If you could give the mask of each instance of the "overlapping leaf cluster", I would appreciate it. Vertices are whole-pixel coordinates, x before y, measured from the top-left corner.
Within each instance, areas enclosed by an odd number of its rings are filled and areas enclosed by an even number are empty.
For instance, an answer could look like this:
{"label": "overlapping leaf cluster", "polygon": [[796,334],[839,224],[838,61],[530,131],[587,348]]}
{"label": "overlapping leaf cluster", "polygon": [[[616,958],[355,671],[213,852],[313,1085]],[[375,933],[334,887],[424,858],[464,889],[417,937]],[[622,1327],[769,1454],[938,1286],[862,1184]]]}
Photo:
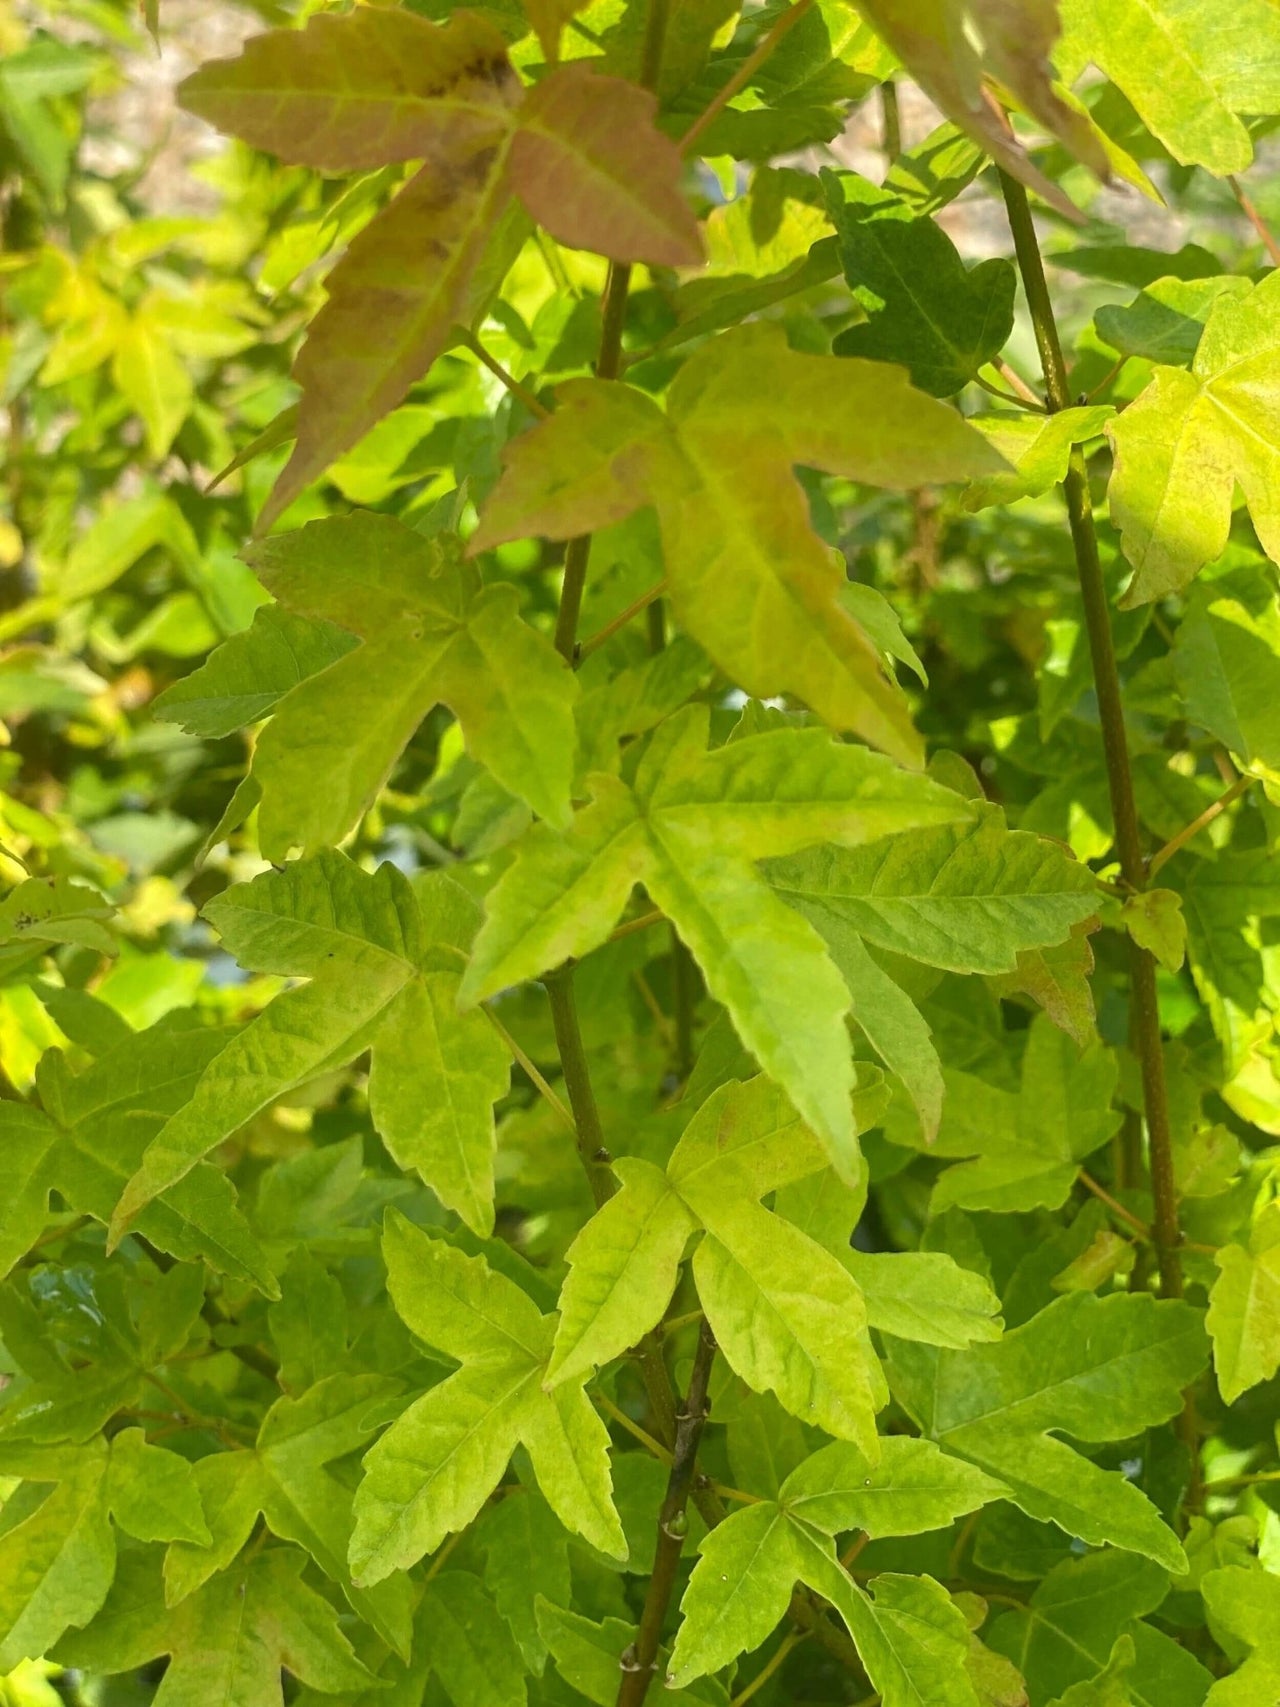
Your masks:
{"label": "overlapping leaf cluster", "polygon": [[[1280,103],[1280,21],[1268,0],[810,0],[740,9],[722,0],[258,7],[264,29],[185,80],[181,105],[234,140],[201,167],[200,218],[152,208],[145,157],[117,170],[99,145],[134,8],[110,3],[0,14],[0,352],[7,416],[0,578],[0,1696],[35,1707],[282,1707],[286,1699],[527,1707],[805,1701],[927,1707],[1257,1707],[1280,1691],[1277,1398],[1280,1387],[1280,554],[1276,203],[1265,172]],[[143,13],[162,50],[184,18],[170,0]],[[1144,196],[1151,248],[1111,220]]]}

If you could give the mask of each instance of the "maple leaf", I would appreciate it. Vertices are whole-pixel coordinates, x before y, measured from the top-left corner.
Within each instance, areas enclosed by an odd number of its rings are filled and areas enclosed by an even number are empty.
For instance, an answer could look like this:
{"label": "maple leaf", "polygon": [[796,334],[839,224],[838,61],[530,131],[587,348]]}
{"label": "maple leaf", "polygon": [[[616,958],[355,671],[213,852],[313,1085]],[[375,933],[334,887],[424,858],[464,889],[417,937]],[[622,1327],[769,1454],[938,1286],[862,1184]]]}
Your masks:
{"label": "maple leaf", "polygon": [[[250,549],[248,560],[279,604],[259,612],[253,627],[227,641],[159,710],[195,733],[221,733],[271,713],[272,721],[256,743],[250,779],[261,796],[259,834],[264,853],[281,860],[295,844],[308,853],[341,840],[370,806],[417,728],[436,704],[445,702],[458,718],[471,754],[491,769],[497,781],[554,823],[567,823],[573,769],[575,680],[549,642],[519,619],[517,590],[507,582],[484,587],[475,571],[442,541],[428,541],[391,517],[362,513],[318,522]],[[327,778],[323,791],[313,787],[318,768]]]}
{"label": "maple leaf", "polygon": [[582,60],[555,68],[525,97],[497,29],[477,14],[461,12],[440,26],[409,12],[378,9],[312,17],[303,31],[277,30],[252,39],[238,59],[206,64],[181,87],[182,104],[232,134],[297,164],[350,171],[414,160],[426,162],[406,188],[363,230],[327,278],[329,302],[313,322],[294,371],[302,387],[295,449],[258,519],[263,532],[302,489],[397,404],[449,343],[456,326],[470,327],[504,276],[525,236],[516,198],[563,243],[607,252],[614,260],[693,265],[702,257],[697,223],[679,191],[680,151],[654,127],[655,98],[633,84],[597,73]]}
{"label": "maple leaf", "polygon": [[706,343],[684,366],[671,386],[666,414],[641,393],[613,382],[575,380],[561,387],[556,415],[507,447],[504,475],[485,506],[471,551],[535,533],[562,539],[616,522],[648,502],[657,506],[670,596],[681,624],[735,682],[755,697],[794,693],[836,729],[855,732],[910,764],[920,763],[921,749],[902,695],[885,677],[878,651],[840,598],[846,572],[813,531],[792,464],[807,464],[874,485],[902,487],[973,478],[1003,463],[954,411],[910,389],[901,370],[879,363],[795,354],[775,326],[743,327]]}
{"label": "maple leaf", "polygon": [[1266,1207],[1251,1229],[1247,1246],[1232,1241],[1217,1251],[1214,1260],[1220,1272],[1211,1289],[1206,1325],[1214,1343],[1214,1362],[1222,1397],[1229,1405],[1251,1387],[1274,1376],[1280,1365],[1280,1210],[1274,1202]]}
{"label": "maple leaf", "polygon": [[1280,100],[1280,19],[1267,0],[1201,0],[1193,8],[1172,0],[1059,0],[1064,32],[1056,57],[1070,80],[1091,61],[1121,89],[1151,131],[1181,163],[1201,165],[1219,177],[1244,170],[1253,158],[1253,146],[1244,116],[1272,110]]}
{"label": "maple leaf", "polygon": [[762,1208],[759,1198],[793,1180],[823,1169],[824,1152],[777,1088],[761,1077],[744,1084],[732,1081],[712,1094],[689,1122],[664,1171],[639,1158],[621,1158],[615,1165],[623,1189],[592,1217],[569,1249],[570,1272],[562,1290],[555,1346],[547,1374],[549,1385],[583,1377],[628,1349],[659,1322],[677,1283],[680,1260],[691,1233],[704,1229],[692,1263],[700,1301],[725,1359],[752,1389],[775,1392],[789,1411],[874,1453],[879,1373],[866,1337],[866,1313],[858,1286],[838,1260],[794,1225]]}
{"label": "maple leaf", "polygon": [[331,1462],[362,1449],[376,1429],[400,1408],[394,1398],[400,1384],[378,1375],[334,1375],[319,1382],[298,1398],[281,1397],[266,1412],[252,1450],[213,1453],[201,1459],[193,1472],[210,1526],[204,1537],[182,1537],[169,1548],[164,1567],[166,1601],[176,1605],[231,1565],[249,1538],[260,1514],[272,1533],[305,1549],[330,1579],[341,1585],[351,1605],[403,1658],[408,1656],[412,1605],[407,1579],[399,1578],[371,1590],[354,1587],[345,1558],[352,1528],[352,1494],[328,1468]]}
{"label": "maple leaf", "polygon": [[383,1235],[391,1300],[411,1331],[461,1365],[458,1371],[414,1401],[369,1451],[355,1501],[356,1523],[350,1546],[351,1574],[364,1587],[407,1568],[472,1521],[502,1476],[518,1443],[526,1447],[543,1494],[564,1526],[613,1557],[626,1557],[626,1542],[611,1498],[607,1433],[578,1381],[546,1393],[543,1386],[555,1325],[514,1282],[491,1268],[483,1257],[467,1257],[441,1239],[433,1239],[392,1210]]}
{"label": "maple leaf", "polygon": [[1070,199],[1034,165],[1003,121],[998,107],[988,103],[981,82],[987,73],[1013,95],[1013,99],[1101,178],[1110,176],[1106,151],[1084,115],[1064,99],[1054,83],[1049,57],[1059,31],[1058,0],[858,0],[858,7],[937,106],[1005,170],[1021,180],[1071,219],[1080,217]]}
{"label": "maple leaf", "polygon": [[1239,571],[1203,580],[1190,592],[1173,651],[1173,667],[1189,717],[1220,739],[1241,766],[1280,772],[1280,603],[1273,573],[1261,562]]}
{"label": "maple leaf", "polygon": [[[1159,1608],[1171,1588],[1168,1572],[1148,1559],[1108,1550],[1066,1560],[1049,1571],[1036,1587],[1027,1606],[999,1614],[985,1633],[985,1639],[999,1652],[1016,1660],[1035,1700],[1053,1700],[1055,1707],[1162,1707],[1171,1700],[1204,1700],[1211,1678],[1203,1666],[1144,1618]],[[1119,1676],[1131,1667],[1128,1688],[1117,1688]]]}
{"label": "maple leaf", "polygon": [[636,772],[633,788],[606,774],[593,778],[594,799],[563,836],[539,825],[525,837],[513,865],[492,891],[462,988],[463,1001],[474,1002],[586,952],[607,938],[638,881],[672,919],[751,1052],[783,1088],[842,1169],[857,1170],[851,1104],[853,1069],[843,1017],[849,1005],[847,990],[811,925],[776,899],[753,869],[753,860],[831,839],[849,847],[918,825],[965,819],[969,809],[959,797],[865,749],[835,743],[821,730],[779,730],[738,739],[710,753],[705,750],[709,721],[703,708],[691,707],[659,726]]}
{"label": "maple leaf", "polygon": [[9,978],[29,964],[36,963],[57,944],[74,944],[101,954],[115,955],[117,944],[103,922],[112,917],[113,909],[96,891],[83,884],[61,876],[23,879],[0,902],[0,973]]}
{"label": "maple leaf", "polygon": [[7,1529],[0,1571],[0,1666],[8,1673],[24,1658],[41,1659],[69,1627],[84,1625],[99,1612],[115,1576],[117,1555],[114,1525],[143,1542],[180,1539],[197,1543],[209,1537],[191,1465],[175,1453],[147,1444],[141,1428],[119,1432],[109,1443],[99,1435],[83,1446],[6,1446],[0,1449],[0,1473],[51,1486],[52,1491],[34,1510]]}
{"label": "maple leaf", "polygon": [[797,1579],[829,1599],[850,1631],[870,1679],[887,1707],[909,1707],[926,1701],[939,1707],[976,1707],[977,1698],[964,1670],[969,1640],[964,1618],[933,1578],[881,1574],[866,1593],[837,1561],[833,1536],[857,1528],[871,1537],[911,1535],[949,1526],[954,1517],[1005,1495],[1003,1484],[943,1454],[931,1442],[891,1436],[874,1466],[852,1445],[838,1442],[810,1456],[783,1481],[777,1496],[733,1513],[705,1537],[681,1604],[682,1622],[671,1660],[671,1681],[678,1686],[724,1665],[730,1657],[759,1646],[784,1615]]}
{"label": "maple leaf", "polygon": [[[76,1211],[108,1224],[123,1188],[168,1115],[186,1103],[201,1075],[229,1042],[228,1031],[168,1024],[122,1040],[80,1073],[72,1074],[62,1053],[49,1050],[38,1065],[35,1084],[43,1107],[0,1101],[0,1274],[8,1273],[44,1231],[54,1190]],[[217,1270],[275,1293],[272,1269],[237,1206],[234,1187],[221,1170],[202,1163],[149,1204],[137,1223],[144,1236],[180,1261],[202,1258]]]}
{"label": "maple leaf", "polygon": [[887,1364],[893,1394],[930,1439],[1003,1479],[1009,1490],[1005,1496],[1030,1516],[1049,1521],[1094,1546],[1109,1543],[1145,1555],[1176,1573],[1186,1569],[1182,1546],[1143,1493],[1117,1473],[1103,1470],[1054,1436],[1061,1432],[1086,1443],[1125,1439],[1176,1415],[1183,1389],[1204,1366],[1206,1345],[1201,1312],[1178,1301],[1158,1302],[1148,1294],[1114,1294],[1104,1298],[1078,1291],[1061,1297],[998,1342],[956,1352],[897,1342]]}
{"label": "maple leaf", "polygon": [[1157,366],[1145,391],[1107,427],[1117,458],[1109,489],[1112,513],[1120,529],[1124,556],[1135,572],[1124,602],[1131,607],[1182,589],[1204,565],[1219,558],[1227,546],[1235,487],[1242,488],[1259,539],[1272,559],[1280,559],[1280,510],[1275,496],[1280,478],[1280,453],[1276,449],[1280,393],[1274,377],[1280,342],[1280,273],[1271,272],[1246,296],[1220,296],[1210,311],[1189,372],[1179,368]]}
{"label": "maple leaf", "polygon": [[215,1698],[230,1707],[283,1707],[282,1669],[320,1693],[362,1692],[374,1683],[372,1675],[356,1657],[331,1606],[301,1579],[306,1556],[293,1548],[275,1548],[245,1556],[175,1608],[165,1607],[158,1559],[148,1552],[122,1560],[113,1589],[97,1619],[81,1634],[64,1639],[59,1651],[65,1664],[98,1673],[132,1671],[167,1654],[171,1659],[154,1697],[161,1707],[202,1707]]}
{"label": "maple leaf", "polygon": [[23,1272],[0,1291],[0,1315],[5,1343],[16,1368],[0,1394],[0,1443],[84,1444],[122,1411],[140,1406],[151,1374],[186,1349],[200,1315],[205,1275],[201,1264],[189,1262],[172,1265],[149,1280],[126,1278],[119,1268],[60,1267],[49,1273]]}
{"label": "maple leaf", "polygon": [[444,1200],[483,1234],[493,1226],[493,1103],[507,1090],[508,1054],[483,1015],[456,1012],[456,997],[476,916],[473,902],[442,874],[414,886],[389,863],[370,874],[332,850],[225,892],[207,908],[229,951],[249,968],[310,981],[277,997],[212,1060],[148,1145],[116,1208],[111,1225],[117,1240],[151,1201],[183,1180],[205,1155],[285,1091],[372,1048],[370,1104],[375,1123],[396,1160],[422,1172]]}
{"label": "maple leaf", "polygon": [[834,354],[902,363],[919,389],[944,398],[962,389],[1004,347],[1012,328],[1016,270],[1006,258],[991,258],[968,271],[947,234],[930,218],[917,216],[906,203],[853,173],[837,174],[828,170],[821,175],[829,213],[837,232],[841,262],[855,299],[867,313],[866,320],[839,333],[832,346]]}
{"label": "maple leaf", "polygon": [[943,1071],[945,1093],[940,1127],[934,1137],[912,1130],[908,1121],[890,1118],[895,1141],[944,1158],[969,1157],[940,1175],[931,1198],[931,1213],[940,1214],[951,1204],[971,1210],[1024,1211],[1040,1206],[1057,1208],[1065,1201],[1085,1157],[1102,1146],[1119,1127],[1122,1115],[1112,1104],[1118,1071],[1113,1054],[1094,1040],[1082,1049],[1046,1015],[1037,1015],[1028,1032],[1018,1095],[958,1068]]}
{"label": "maple leaf", "polygon": [[1094,876],[1046,838],[1007,829],[1001,809],[982,802],[971,823],[917,830],[859,849],[819,847],[766,863],[762,870],[778,894],[813,923],[847,982],[854,1017],[886,1064],[901,1077],[919,1113],[925,1140],[933,1142],[941,1118],[943,1091],[941,1067],[925,1021],[913,1003],[873,957],[866,945],[957,973],[1013,973],[1024,953],[1058,944],[1097,908]]}

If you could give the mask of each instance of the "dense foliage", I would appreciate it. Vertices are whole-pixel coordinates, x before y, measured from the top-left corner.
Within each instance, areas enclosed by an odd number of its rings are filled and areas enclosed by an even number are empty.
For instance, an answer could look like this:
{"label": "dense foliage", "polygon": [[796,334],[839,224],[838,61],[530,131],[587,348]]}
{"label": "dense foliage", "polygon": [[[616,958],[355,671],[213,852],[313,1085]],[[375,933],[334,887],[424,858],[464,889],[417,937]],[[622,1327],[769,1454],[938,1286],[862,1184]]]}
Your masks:
{"label": "dense foliage", "polygon": [[242,54],[202,65],[178,100],[232,141],[188,161],[187,212],[155,207],[147,158],[114,131],[131,68],[182,25],[173,0],[0,0],[0,366],[6,415],[0,549],[0,1697],[11,1706],[162,1707],[639,1705],[652,1701],[912,1707],[1262,1707],[1280,1698],[1280,290],[1277,182],[1249,169],[1280,118],[1280,6],[1255,0],[586,0],[263,5]]}

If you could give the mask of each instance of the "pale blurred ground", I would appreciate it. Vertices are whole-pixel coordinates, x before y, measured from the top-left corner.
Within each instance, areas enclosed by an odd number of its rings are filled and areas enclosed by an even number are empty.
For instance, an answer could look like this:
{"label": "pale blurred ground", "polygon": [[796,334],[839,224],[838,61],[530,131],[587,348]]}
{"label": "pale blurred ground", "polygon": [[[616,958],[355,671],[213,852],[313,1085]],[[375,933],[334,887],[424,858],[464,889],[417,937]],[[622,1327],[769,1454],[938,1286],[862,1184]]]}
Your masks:
{"label": "pale blurred ground", "polygon": [[[178,82],[206,59],[234,55],[245,38],[265,27],[254,10],[228,0],[161,0],[161,51],[148,47],[124,61],[125,83],[115,94],[94,104],[87,152],[93,165],[110,170],[126,169],[145,158],[148,163],[138,189],[145,205],[155,214],[190,214],[212,210],[215,197],[190,169],[222,145],[208,125],[179,111],[172,95]],[[1151,203],[1126,185],[1102,191],[1090,212],[1123,228],[1130,241],[1161,250],[1175,251],[1189,237],[1186,218]],[[1001,208],[984,191],[969,191],[939,217],[969,261],[1009,252],[1008,233]],[[877,180],[884,176],[879,104],[873,97],[852,115],[848,129],[831,150],[840,162]],[[899,94],[904,147],[923,139],[938,121],[936,109],[909,84]],[[18,0],[19,11],[49,27],[50,9],[33,0]]]}

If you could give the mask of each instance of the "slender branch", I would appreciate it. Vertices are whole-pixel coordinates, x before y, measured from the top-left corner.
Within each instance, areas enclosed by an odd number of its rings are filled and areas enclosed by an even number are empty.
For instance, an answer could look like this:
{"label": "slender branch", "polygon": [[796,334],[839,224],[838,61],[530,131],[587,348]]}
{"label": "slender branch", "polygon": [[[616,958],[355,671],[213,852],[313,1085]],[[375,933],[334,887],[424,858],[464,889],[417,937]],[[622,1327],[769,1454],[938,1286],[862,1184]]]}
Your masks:
{"label": "slender branch", "polygon": [[786,35],[811,8],[814,0],[796,0],[795,4],[779,16],[747,58],[680,139],[680,149],[687,154],[734,97],[744,88]]}
{"label": "slender branch", "polygon": [[682,1085],[688,1078],[694,1065],[694,1028],[697,993],[697,970],[691,953],[672,926],[671,963],[675,1028],[675,1075]]}
{"label": "slender branch", "polygon": [[1238,204],[1264,245],[1274,266],[1280,266],[1280,244],[1257,208],[1234,175],[1228,175],[1228,182],[1236,199]]}
{"label": "slender branch", "polygon": [[664,922],[665,916],[661,911],[652,910],[636,918],[626,921],[611,932],[608,941],[615,942]]}
{"label": "slender branch", "polygon": [[621,1678],[615,1707],[642,1707],[653,1679],[662,1632],[687,1531],[687,1506],[695,1475],[697,1454],[708,1412],[708,1387],[716,1347],[711,1331],[703,1322],[684,1405],[678,1413],[673,1458],[666,1494],[659,1515],[655,1559],[636,1640],[621,1658]]}
{"label": "slender branch", "polygon": [[745,1505],[766,1503],[762,1497],[717,1481],[712,1484],[719,1497],[730,1502]]}
{"label": "slender branch", "polygon": [[1139,1217],[1129,1210],[1113,1196],[1085,1170],[1081,1169],[1078,1176],[1081,1183],[1113,1213],[1143,1239],[1150,1242],[1153,1237],[1151,1228]]}
{"label": "slender branch", "polygon": [[[1119,859],[1124,878],[1136,892],[1144,887],[1147,875],[1130,766],[1120,685],[1083,450],[1074,446],[1063,485],[1089,641]],[[1183,1284],[1171,1133],[1154,957],[1131,940],[1130,955],[1134,1032],[1142,1074],[1155,1214],[1153,1232],[1162,1296],[1181,1297]],[[1050,412],[1071,406],[1068,377],[1026,189],[1003,171],[1000,178],[1043,369]]]}
{"label": "slender branch", "polygon": [[1026,412],[1035,412],[1043,415],[1047,412],[1042,404],[1034,400],[1030,401],[1015,392],[1003,390],[978,374],[974,376],[974,382],[987,393]]}
{"label": "slender branch", "polygon": [[1226,1489],[1280,1481],[1280,1470],[1256,1472],[1208,1481],[1204,1485],[1204,1492],[1211,1493]]}
{"label": "slender branch", "polygon": [[990,364],[1024,401],[1042,411],[1046,409],[1044,400],[1036,395],[1033,389],[1002,356],[996,355]]}
{"label": "slender branch", "polygon": [[535,1064],[489,1007],[485,1006],[483,1010],[496,1031],[520,1066],[543,1098],[570,1132],[577,1138],[577,1127],[573,1117]]}
{"label": "slender branch", "polygon": [[667,582],[665,576],[576,648],[575,661],[579,662],[589,656],[624,627],[638,614],[658,600],[666,590]]}
{"label": "slender branch", "polygon": [[[570,540],[566,549],[561,594],[554,639],[557,650],[572,665],[576,654],[576,638],[592,537],[586,533]],[[596,378],[613,380],[618,378],[622,362],[622,342],[631,272],[630,264],[610,263],[602,306],[602,328],[600,348],[595,367]]]}
{"label": "slender branch", "polygon": [[882,118],[882,148],[887,164],[891,167],[902,151],[901,120],[897,85],[892,79],[880,84],[879,92]]}
{"label": "slender branch", "polygon": [[545,981],[566,1090],[573,1116],[572,1124],[579,1155],[598,1209],[610,1199],[617,1189],[611,1166],[612,1158],[606,1144],[579,1024],[572,978],[572,963],[548,975]]}
{"label": "slender branch", "polygon": [[448,1537],[433,1557],[428,1567],[423,1580],[429,1582],[437,1575],[467,1533],[465,1529],[460,1529]]}
{"label": "slender branch", "polygon": [[1092,404],[1100,394],[1109,388],[1131,358],[1127,355],[1122,355],[1105,375],[1086,395],[1084,399],[1085,404]]}
{"label": "slender branch", "polygon": [[797,1645],[808,1638],[809,1631],[799,1630],[793,1632],[781,1642],[767,1663],[743,1689],[731,1699],[730,1707],[740,1707],[754,1696],[776,1673]]}
{"label": "slender branch", "polygon": [[596,1391],[595,1398],[596,1405],[619,1426],[628,1432],[655,1457],[668,1466],[672,1463],[672,1452],[639,1425],[602,1392]]}
{"label": "slender branch", "polygon": [[1152,878],[1177,852],[1225,811],[1249,789],[1256,778],[1246,774],[1238,777],[1224,793],[1213,802],[1194,820],[1181,830],[1153,855],[1147,863],[1147,879]]}
{"label": "slender branch", "polygon": [[788,1615],[794,1623],[814,1636],[821,1646],[856,1677],[864,1677],[865,1673],[855,1645],[845,1629],[828,1617],[825,1603],[808,1589],[797,1586],[788,1607]]}
{"label": "slender branch", "polygon": [[656,93],[660,80],[670,13],[670,0],[649,0],[647,12],[639,81],[643,88]]}
{"label": "slender branch", "polygon": [[518,380],[489,353],[474,334],[463,328],[462,340],[484,367],[496,377],[511,394],[515,397],[535,416],[545,419],[552,413],[523,383]]}

